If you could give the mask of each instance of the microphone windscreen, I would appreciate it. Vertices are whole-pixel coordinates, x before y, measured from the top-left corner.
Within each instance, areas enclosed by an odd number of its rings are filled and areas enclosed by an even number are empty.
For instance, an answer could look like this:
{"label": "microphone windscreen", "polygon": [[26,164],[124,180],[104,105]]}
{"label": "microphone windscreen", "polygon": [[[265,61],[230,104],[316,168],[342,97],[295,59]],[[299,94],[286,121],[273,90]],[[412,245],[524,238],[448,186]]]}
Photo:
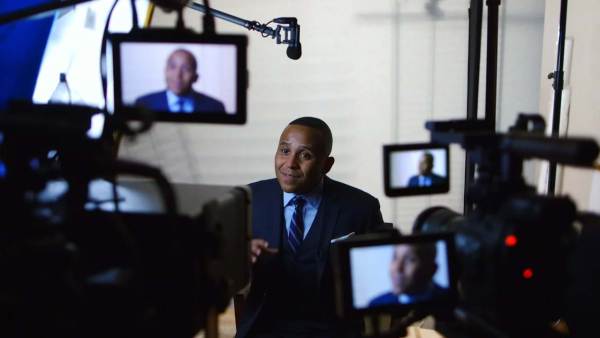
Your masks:
{"label": "microphone windscreen", "polygon": [[296,60],[300,58],[302,54],[302,48],[300,43],[299,42],[297,47],[289,46],[286,51],[287,56],[291,59]]}

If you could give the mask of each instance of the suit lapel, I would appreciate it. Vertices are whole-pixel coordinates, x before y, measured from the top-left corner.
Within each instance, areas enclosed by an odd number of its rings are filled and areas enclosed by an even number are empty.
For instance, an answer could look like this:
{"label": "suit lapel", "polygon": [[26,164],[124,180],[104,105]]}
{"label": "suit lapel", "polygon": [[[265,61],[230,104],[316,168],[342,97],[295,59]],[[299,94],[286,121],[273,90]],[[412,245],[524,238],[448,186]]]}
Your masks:
{"label": "suit lapel", "polygon": [[167,91],[164,91],[162,97],[162,99],[160,103],[161,107],[161,111],[165,111],[166,112],[170,111],[169,104],[168,105]]}
{"label": "suit lapel", "polygon": [[319,249],[317,253],[319,265],[319,280],[321,278],[328,259],[330,243],[335,227],[336,227],[340,211],[340,206],[333,182],[326,177],[325,178],[323,190],[322,211],[324,212],[323,217],[322,230],[320,238]]}
{"label": "suit lapel", "polygon": [[267,222],[266,226],[267,228],[265,240],[269,243],[269,247],[278,248],[280,247],[280,242],[283,225],[282,223],[283,219],[283,202],[282,191],[277,182],[275,181],[272,188],[269,193],[267,205],[276,207],[270,207],[265,209],[271,211],[267,218]]}

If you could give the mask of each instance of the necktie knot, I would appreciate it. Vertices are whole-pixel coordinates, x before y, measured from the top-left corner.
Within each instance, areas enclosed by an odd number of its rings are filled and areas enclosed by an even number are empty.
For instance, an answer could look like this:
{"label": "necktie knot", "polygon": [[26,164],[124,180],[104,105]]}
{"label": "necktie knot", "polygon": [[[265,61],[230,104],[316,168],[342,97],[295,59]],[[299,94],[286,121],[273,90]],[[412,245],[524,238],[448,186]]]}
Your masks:
{"label": "necktie knot", "polygon": [[303,197],[297,196],[295,197],[294,197],[293,201],[292,201],[295,207],[298,208],[303,208],[304,204],[305,206],[306,201]]}

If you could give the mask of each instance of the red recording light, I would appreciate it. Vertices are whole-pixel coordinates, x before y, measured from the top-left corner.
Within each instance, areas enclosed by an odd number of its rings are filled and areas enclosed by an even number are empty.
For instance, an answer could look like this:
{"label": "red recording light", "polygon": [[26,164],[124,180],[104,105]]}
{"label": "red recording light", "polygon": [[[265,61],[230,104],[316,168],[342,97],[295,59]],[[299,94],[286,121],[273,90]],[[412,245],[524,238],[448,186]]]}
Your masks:
{"label": "red recording light", "polygon": [[531,279],[533,276],[533,269],[529,268],[527,268],[522,271],[523,278],[527,279]]}
{"label": "red recording light", "polygon": [[516,246],[518,241],[516,236],[514,235],[507,235],[505,238],[505,245],[509,247],[513,247]]}

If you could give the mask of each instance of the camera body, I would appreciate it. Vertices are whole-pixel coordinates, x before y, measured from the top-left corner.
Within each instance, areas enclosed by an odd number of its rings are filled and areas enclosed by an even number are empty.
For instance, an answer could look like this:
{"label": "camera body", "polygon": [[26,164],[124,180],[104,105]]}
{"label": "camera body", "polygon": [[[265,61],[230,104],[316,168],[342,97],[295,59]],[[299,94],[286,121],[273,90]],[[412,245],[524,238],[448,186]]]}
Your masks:
{"label": "camera body", "polygon": [[37,337],[46,335],[68,337],[127,337],[136,336],[159,337],[190,337],[206,327],[209,314],[224,311],[234,294],[248,285],[250,276],[249,242],[251,237],[250,220],[251,196],[247,187],[208,187],[193,185],[171,184],[159,169],[145,164],[115,158],[113,133],[122,132],[123,121],[114,116],[100,113],[105,118],[104,133],[99,139],[86,135],[98,110],[88,107],[56,104],[46,105],[15,103],[0,115],[0,163],[3,169],[0,178],[0,210],[5,221],[0,230],[0,266],[3,276],[0,286],[0,337]]}
{"label": "camera body", "polygon": [[[580,243],[586,228],[593,229],[600,225],[600,217],[587,215],[585,225],[578,224],[583,220],[571,198],[539,195],[533,187],[527,185],[522,175],[523,161],[530,158],[539,158],[559,163],[586,167],[592,165],[599,153],[598,144],[592,139],[578,138],[550,138],[543,135],[545,124],[541,116],[520,114],[514,126],[505,134],[495,132],[488,122],[463,120],[427,122],[426,127],[431,133],[431,144],[389,145],[384,147],[385,192],[390,196],[418,195],[448,191],[449,169],[436,173],[444,180],[422,180],[435,175],[435,167],[448,168],[448,153],[435,157],[431,149],[447,150],[449,144],[458,144],[468,151],[473,165],[477,167],[476,178],[473,184],[467,188],[466,199],[473,206],[465,216],[442,206],[429,208],[419,214],[413,225],[413,235],[404,237],[407,242],[414,236],[454,234],[450,263],[457,279],[455,303],[443,298],[446,308],[427,303],[371,311],[371,313],[388,313],[404,315],[413,310],[422,315],[431,314],[437,319],[436,328],[447,337],[552,337],[556,335],[551,324],[559,319],[569,319],[576,301],[572,300],[574,281],[591,277],[581,268],[575,269],[573,257],[581,257]],[[399,177],[399,172],[413,172],[422,184],[411,186],[410,182],[404,186],[394,185],[394,176]],[[340,270],[351,269],[344,245],[340,245]],[[421,159],[417,166],[410,159],[408,151],[420,153]],[[381,244],[376,240],[364,240],[360,246],[375,247]],[[340,277],[340,296],[349,284]],[[578,328],[570,328],[582,337],[587,336]],[[340,307],[352,300],[346,296]],[[410,320],[400,321],[408,325]]]}

